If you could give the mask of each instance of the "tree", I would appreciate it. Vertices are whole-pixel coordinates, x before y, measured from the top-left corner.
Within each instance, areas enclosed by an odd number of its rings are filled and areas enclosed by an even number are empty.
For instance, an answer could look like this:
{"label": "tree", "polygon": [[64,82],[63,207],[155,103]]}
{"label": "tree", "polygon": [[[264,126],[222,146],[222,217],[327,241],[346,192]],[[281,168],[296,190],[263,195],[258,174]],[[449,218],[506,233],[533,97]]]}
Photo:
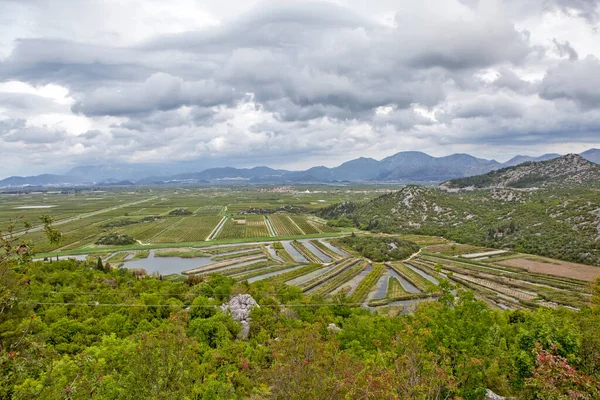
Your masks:
{"label": "tree", "polygon": [[[31,224],[21,218],[10,222],[5,232],[0,231],[0,316],[17,302],[19,294],[23,287],[28,283],[26,279],[18,277],[13,270],[13,266],[24,266],[27,262],[31,260],[33,253],[29,245],[24,241],[23,237],[28,233],[31,228]],[[18,226],[23,229],[17,230]]]}
{"label": "tree", "polygon": [[[47,215],[43,215],[39,217],[43,224],[43,230],[47,238],[51,244],[58,246],[62,238],[62,233],[53,227],[54,220],[52,216]],[[57,261],[58,259],[58,253],[57,255]]]}
{"label": "tree", "polygon": [[568,362],[566,358],[553,354],[552,351],[544,350],[540,344],[537,344],[534,353],[536,357],[536,365],[532,377],[527,380],[528,398],[534,399],[545,400],[580,399],[596,399],[600,398],[600,380],[590,376],[583,374],[571,366]]}
{"label": "tree", "polygon": [[102,262],[102,258],[100,257],[97,258],[96,269],[100,271],[104,271],[104,267]]}

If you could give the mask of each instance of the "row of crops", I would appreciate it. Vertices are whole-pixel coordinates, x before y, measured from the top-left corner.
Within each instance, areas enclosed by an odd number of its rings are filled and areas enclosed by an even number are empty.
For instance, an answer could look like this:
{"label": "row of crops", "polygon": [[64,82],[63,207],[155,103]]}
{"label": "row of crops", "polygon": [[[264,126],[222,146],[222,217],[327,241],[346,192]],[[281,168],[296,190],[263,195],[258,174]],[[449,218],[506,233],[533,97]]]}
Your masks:
{"label": "row of crops", "polygon": [[293,221],[286,215],[282,215],[277,214],[273,215],[268,216],[270,222],[274,229],[277,236],[294,236],[303,235],[303,233]]}
{"label": "row of crops", "polygon": [[255,215],[242,217],[228,218],[223,227],[220,231],[216,238],[219,239],[237,239],[250,238],[269,237],[269,231],[263,216]]}
{"label": "row of crops", "polygon": [[533,273],[513,267],[506,267],[490,263],[464,259],[459,259],[438,254],[425,252],[417,258],[410,261],[409,266],[437,277],[446,277],[456,285],[473,290],[480,299],[493,306],[515,309],[528,309],[540,307],[556,307],[563,306],[575,308],[585,307],[589,302],[589,286],[584,282],[567,278]]}

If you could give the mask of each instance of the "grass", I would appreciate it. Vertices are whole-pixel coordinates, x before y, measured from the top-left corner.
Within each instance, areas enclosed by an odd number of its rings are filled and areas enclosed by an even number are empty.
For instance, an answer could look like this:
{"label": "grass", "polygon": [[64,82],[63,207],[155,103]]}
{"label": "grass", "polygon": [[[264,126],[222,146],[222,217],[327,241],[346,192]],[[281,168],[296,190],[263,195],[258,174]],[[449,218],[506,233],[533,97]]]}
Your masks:
{"label": "grass", "polygon": [[330,269],[324,273],[300,285],[303,291],[305,292],[319,285],[340,274],[348,268],[360,261],[356,259],[348,259],[341,262],[334,267]]}
{"label": "grass", "polygon": [[359,263],[359,264],[352,266],[336,276],[331,278],[311,292],[311,294],[316,295],[325,295],[330,293],[336,289],[352,279],[364,270],[368,264],[364,263]]}
{"label": "grass", "polygon": [[350,303],[363,303],[367,297],[372,288],[378,281],[385,271],[385,267],[381,264],[375,264],[373,268],[358,285],[354,292],[349,296]]}
{"label": "grass", "polygon": [[200,267],[191,269],[183,272],[183,274],[189,275],[202,274],[240,263],[253,261],[267,257],[262,254],[257,254],[259,255],[254,255],[225,260],[220,262],[208,264]]}
{"label": "grass", "polygon": [[404,295],[409,293],[404,289],[404,288],[399,280],[395,277],[391,277],[388,279],[387,286],[387,297],[390,298],[395,298]]}
{"label": "grass", "polygon": [[414,294],[406,293],[407,294],[400,295],[396,297],[389,297],[378,299],[373,299],[367,303],[369,306],[376,307],[386,305],[392,302],[399,301],[412,300],[424,298],[438,297],[442,294],[438,293],[418,293]]}
{"label": "grass", "polygon": [[254,263],[234,268],[231,268],[220,272],[220,274],[224,275],[229,276],[240,274],[245,272],[250,271],[257,269],[261,269],[267,267],[272,264],[267,261],[260,261]]}
{"label": "grass", "polygon": [[318,240],[310,240],[310,243],[321,251],[325,254],[329,256],[332,260],[338,260],[342,258],[343,258],[343,256],[336,252],[332,250]]}
{"label": "grass", "polygon": [[114,268],[120,268],[124,263],[125,258],[130,254],[127,252],[118,252],[109,257],[105,262],[106,263],[110,263],[110,265]]}
{"label": "grass", "polygon": [[255,277],[270,273],[286,270],[294,267],[296,265],[290,264],[284,264],[282,265],[278,265],[267,268],[263,268],[259,270],[257,270],[244,274],[231,276],[238,281],[243,281]]}
{"label": "grass", "polygon": [[274,248],[277,256],[278,256],[285,262],[291,263],[295,263],[296,261],[285,249],[282,243],[280,242],[274,242],[273,245]]}
{"label": "grass", "polygon": [[163,250],[155,251],[154,254],[155,257],[172,257],[187,258],[191,258],[210,257],[211,255],[207,252],[195,249],[189,250]]}
{"label": "grass", "polygon": [[238,246],[233,246],[219,247],[206,249],[206,251],[214,255],[224,254],[234,252],[248,250],[253,250],[258,248],[258,245],[254,245],[250,244],[252,245]]}
{"label": "grass", "polygon": [[143,250],[135,252],[134,256],[129,260],[127,261],[132,261],[142,259],[144,259],[148,257],[150,253],[150,250]]}
{"label": "grass", "polygon": [[306,275],[319,269],[323,268],[323,265],[319,264],[310,264],[306,266],[289,272],[280,274],[267,279],[274,285],[281,284],[301,276]]}

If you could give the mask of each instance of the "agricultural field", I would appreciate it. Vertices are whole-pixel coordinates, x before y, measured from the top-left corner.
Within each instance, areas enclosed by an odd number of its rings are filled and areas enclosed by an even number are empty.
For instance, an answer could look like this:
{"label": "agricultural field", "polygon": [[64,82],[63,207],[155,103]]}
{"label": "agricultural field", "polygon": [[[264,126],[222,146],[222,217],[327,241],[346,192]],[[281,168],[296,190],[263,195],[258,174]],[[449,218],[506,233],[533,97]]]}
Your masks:
{"label": "agricultural field", "polygon": [[[224,241],[267,238],[275,236],[336,235],[338,231],[327,226],[324,221],[310,214],[311,210],[325,203],[355,199],[360,196],[336,188],[316,193],[276,193],[255,189],[241,189],[225,187],[209,188],[133,188],[129,190],[112,189],[22,193],[18,194],[0,192],[0,230],[4,230],[10,221],[21,218],[32,223],[32,227],[24,238],[35,244],[35,251],[44,254],[58,252],[85,252],[95,248],[94,244],[100,237],[114,233],[131,236],[141,245],[153,247],[181,243],[200,243],[208,240]],[[50,243],[42,232],[39,217],[46,214],[53,218],[55,227],[63,234],[59,243]],[[287,207],[293,212],[300,210],[300,214],[270,214],[275,210]],[[227,218],[226,223],[215,237],[210,237],[223,217]],[[245,212],[251,209],[266,210],[264,214],[250,214]],[[267,224],[267,218],[272,218],[271,227]],[[185,213],[176,213],[182,209]]]}
{"label": "agricultural field", "polygon": [[[514,309],[529,309],[539,307],[548,307],[555,308],[561,306],[577,309],[584,307],[589,303],[590,289],[589,282],[600,275],[600,268],[577,264],[534,256],[502,253],[485,258],[472,259],[469,255],[476,253],[485,253],[488,249],[450,244],[443,247],[433,246],[426,247],[422,253],[405,264],[405,267],[425,273],[440,279],[448,278],[455,285],[473,290],[479,298],[494,307]],[[465,253],[451,255],[461,248]]]}
{"label": "agricultural field", "polygon": [[404,288],[399,280],[395,277],[390,277],[388,278],[387,287],[387,297],[392,298],[397,298],[404,295],[408,294],[408,293]]}
{"label": "agricultural field", "polygon": [[303,233],[298,226],[288,215],[277,214],[275,215],[269,215],[268,218],[277,236],[292,236],[303,235]]}
{"label": "agricultural field", "polygon": [[291,244],[293,248],[297,251],[307,260],[312,263],[322,263],[323,261],[316,255],[312,252],[302,243],[298,241],[292,241]]}
{"label": "agricultural field", "polygon": [[305,217],[295,216],[289,216],[292,220],[304,234],[313,234],[321,232],[311,224]]}
{"label": "agricultural field", "polygon": [[[303,290],[322,296],[326,301],[346,292],[350,302],[380,306],[398,298],[433,297],[439,292],[437,283],[445,279],[457,287],[473,290],[478,297],[494,307],[516,309],[565,306],[577,309],[586,306],[590,295],[589,283],[600,274],[600,268],[535,256],[452,242],[439,236],[403,235],[398,236],[421,246],[420,253],[407,252],[406,257],[413,253],[410,260],[381,261],[366,269],[362,261],[366,257],[378,262],[371,253],[351,252],[358,263],[349,266],[338,237],[351,234],[330,226],[311,211],[325,205],[343,201],[367,200],[374,197],[337,188],[275,193],[268,188],[215,187],[211,188],[171,188],[41,193],[0,194],[0,222],[8,223],[11,218],[22,216],[33,223],[33,228],[25,237],[36,244],[35,250],[45,256],[76,254],[94,259],[97,254],[117,265],[148,257],[150,249],[157,249],[156,257],[164,253],[173,257],[213,257],[209,265],[198,267],[201,274],[223,273],[240,280],[248,279],[275,282],[300,282]],[[41,213],[51,215],[62,236],[58,243],[49,243],[40,227],[38,217]],[[128,235],[138,243],[125,248],[95,245],[98,238],[113,233]],[[297,251],[311,264],[302,267],[280,242]],[[417,289],[419,293],[405,293],[404,280]],[[219,247],[225,244],[237,244],[230,248]],[[331,244],[338,246],[338,252],[329,248]],[[259,242],[267,247],[247,242]],[[134,258],[124,259],[126,253]]]}
{"label": "agricultural field", "polygon": [[533,259],[521,257],[517,258],[513,258],[496,262],[495,264],[502,266],[514,267],[526,270],[532,273],[543,273],[561,277],[566,277],[591,282],[595,281],[600,271],[600,267],[578,264],[570,262],[555,260],[539,257]]}
{"label": "agricultural field", "polygon": [[168,243],[191,242],[196,242],[206,240],[209,235],[217,225],[221,218],[217,216],[209,215],[203,216],[184,217],[178,222],[172,225],[153,240],[154,243]]}
{"label": "agricultural field", "polygon": [[223,227],[216,238],[219,239],[230,239],[253,238],[267,237],[270,236],[266,222],[263,216],[255,215],[249,215],[247,216],[237,216],[228,218]]}

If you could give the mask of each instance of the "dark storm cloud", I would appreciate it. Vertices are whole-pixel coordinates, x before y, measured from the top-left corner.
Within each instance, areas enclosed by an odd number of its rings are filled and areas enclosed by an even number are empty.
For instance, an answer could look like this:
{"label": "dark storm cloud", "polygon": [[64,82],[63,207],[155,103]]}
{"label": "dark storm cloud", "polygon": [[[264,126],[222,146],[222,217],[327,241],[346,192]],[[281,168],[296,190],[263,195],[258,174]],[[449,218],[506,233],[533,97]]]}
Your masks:
{"label": "dark storm cloud", "polygon": [[0,79],[17,79],[38,84],[55,83],[67,85],[77,90],[117,81],[132,81],[143,80],[157,69],[143,63],[145,55],[131,49],[113,48],[64,40],[34,39],[17,40],[15,48],[8,59],[0,63]]}
{"label": "dark storm cloud", "polygon": [[220,105],[231,105],[236,95],[234,87],[219,84],[213,81],[186,82],[182,79],[165,73],[156,73],[149,77],[145,82],[129,84],[122,86],[107,88],[100,88],[87,95],[72,108],[76,112],[81,112],[87,115],[119,115],[143,113],[159,110],[163,111],[191,105],[199,105],[205,107]]}
{"label": "dark storm cloud", "polygon": [[61,108],[51,99],[28,93],[3,93],[0,97],[0,107],[4,107],[18,109],[23,111],[44,109],[49,111]]}
{"label": "dark storm cloud", "polygon": [[67,137],[67,133],[63,131],[57,131],[44,128],[34,127],[20,127],[16,129],[11,129],[3,135],[0,131],[0,135],[1,139],[6,142],[21,142],[31,144],[44,144],[57,143],[62,141]]}
{"label": "dark storm cloud", "polygon": [[594,56],[589,56],[584,59],[576,61],[565,61],[556,66],[549,69],[540,86],[540,96],[546,99],[553,100],[557,100],[564,99],[573,101],[587,109],[600,107],[600,92],[598,89],[600,86],[600,60]]}
{"label": "dark storm cloud", "polygon": [[520,78],[519,76],[509,69],[505,68],[498,68],[498,75],[497,79],[491,84],[498,88],[506,88],[518,93],[530,93],[532,89],[532,84]]}
{"label": "dark storm cloud", "polygon": [[598,0],[547,0],[546,4],[550,6],[556,6],[560,8],[563,12],[570,12],[574,11],[577,15],[591,22],[597,21],[600,15],[600,8]]}
{"label": "dark storm cloud", "polygon": [[499,96],[495,97],[487,95],[483,96],[479,96],[464,102],[456,104],[452,109],[453,117],[460,118],[471,118],[492,117],[496,116],[500,118],[506,118],[508,119],[522,117],[522,104],[512,101],[512,99],[506,96]]}
{"label": "dark storm cloud", "polygon": [[576,51],[571,45],[568,41],[561,43],[555,38],[553,40],[556,50],[560,57],[566,57],[571,60],[576,60],[578,59],[578,55]]}

